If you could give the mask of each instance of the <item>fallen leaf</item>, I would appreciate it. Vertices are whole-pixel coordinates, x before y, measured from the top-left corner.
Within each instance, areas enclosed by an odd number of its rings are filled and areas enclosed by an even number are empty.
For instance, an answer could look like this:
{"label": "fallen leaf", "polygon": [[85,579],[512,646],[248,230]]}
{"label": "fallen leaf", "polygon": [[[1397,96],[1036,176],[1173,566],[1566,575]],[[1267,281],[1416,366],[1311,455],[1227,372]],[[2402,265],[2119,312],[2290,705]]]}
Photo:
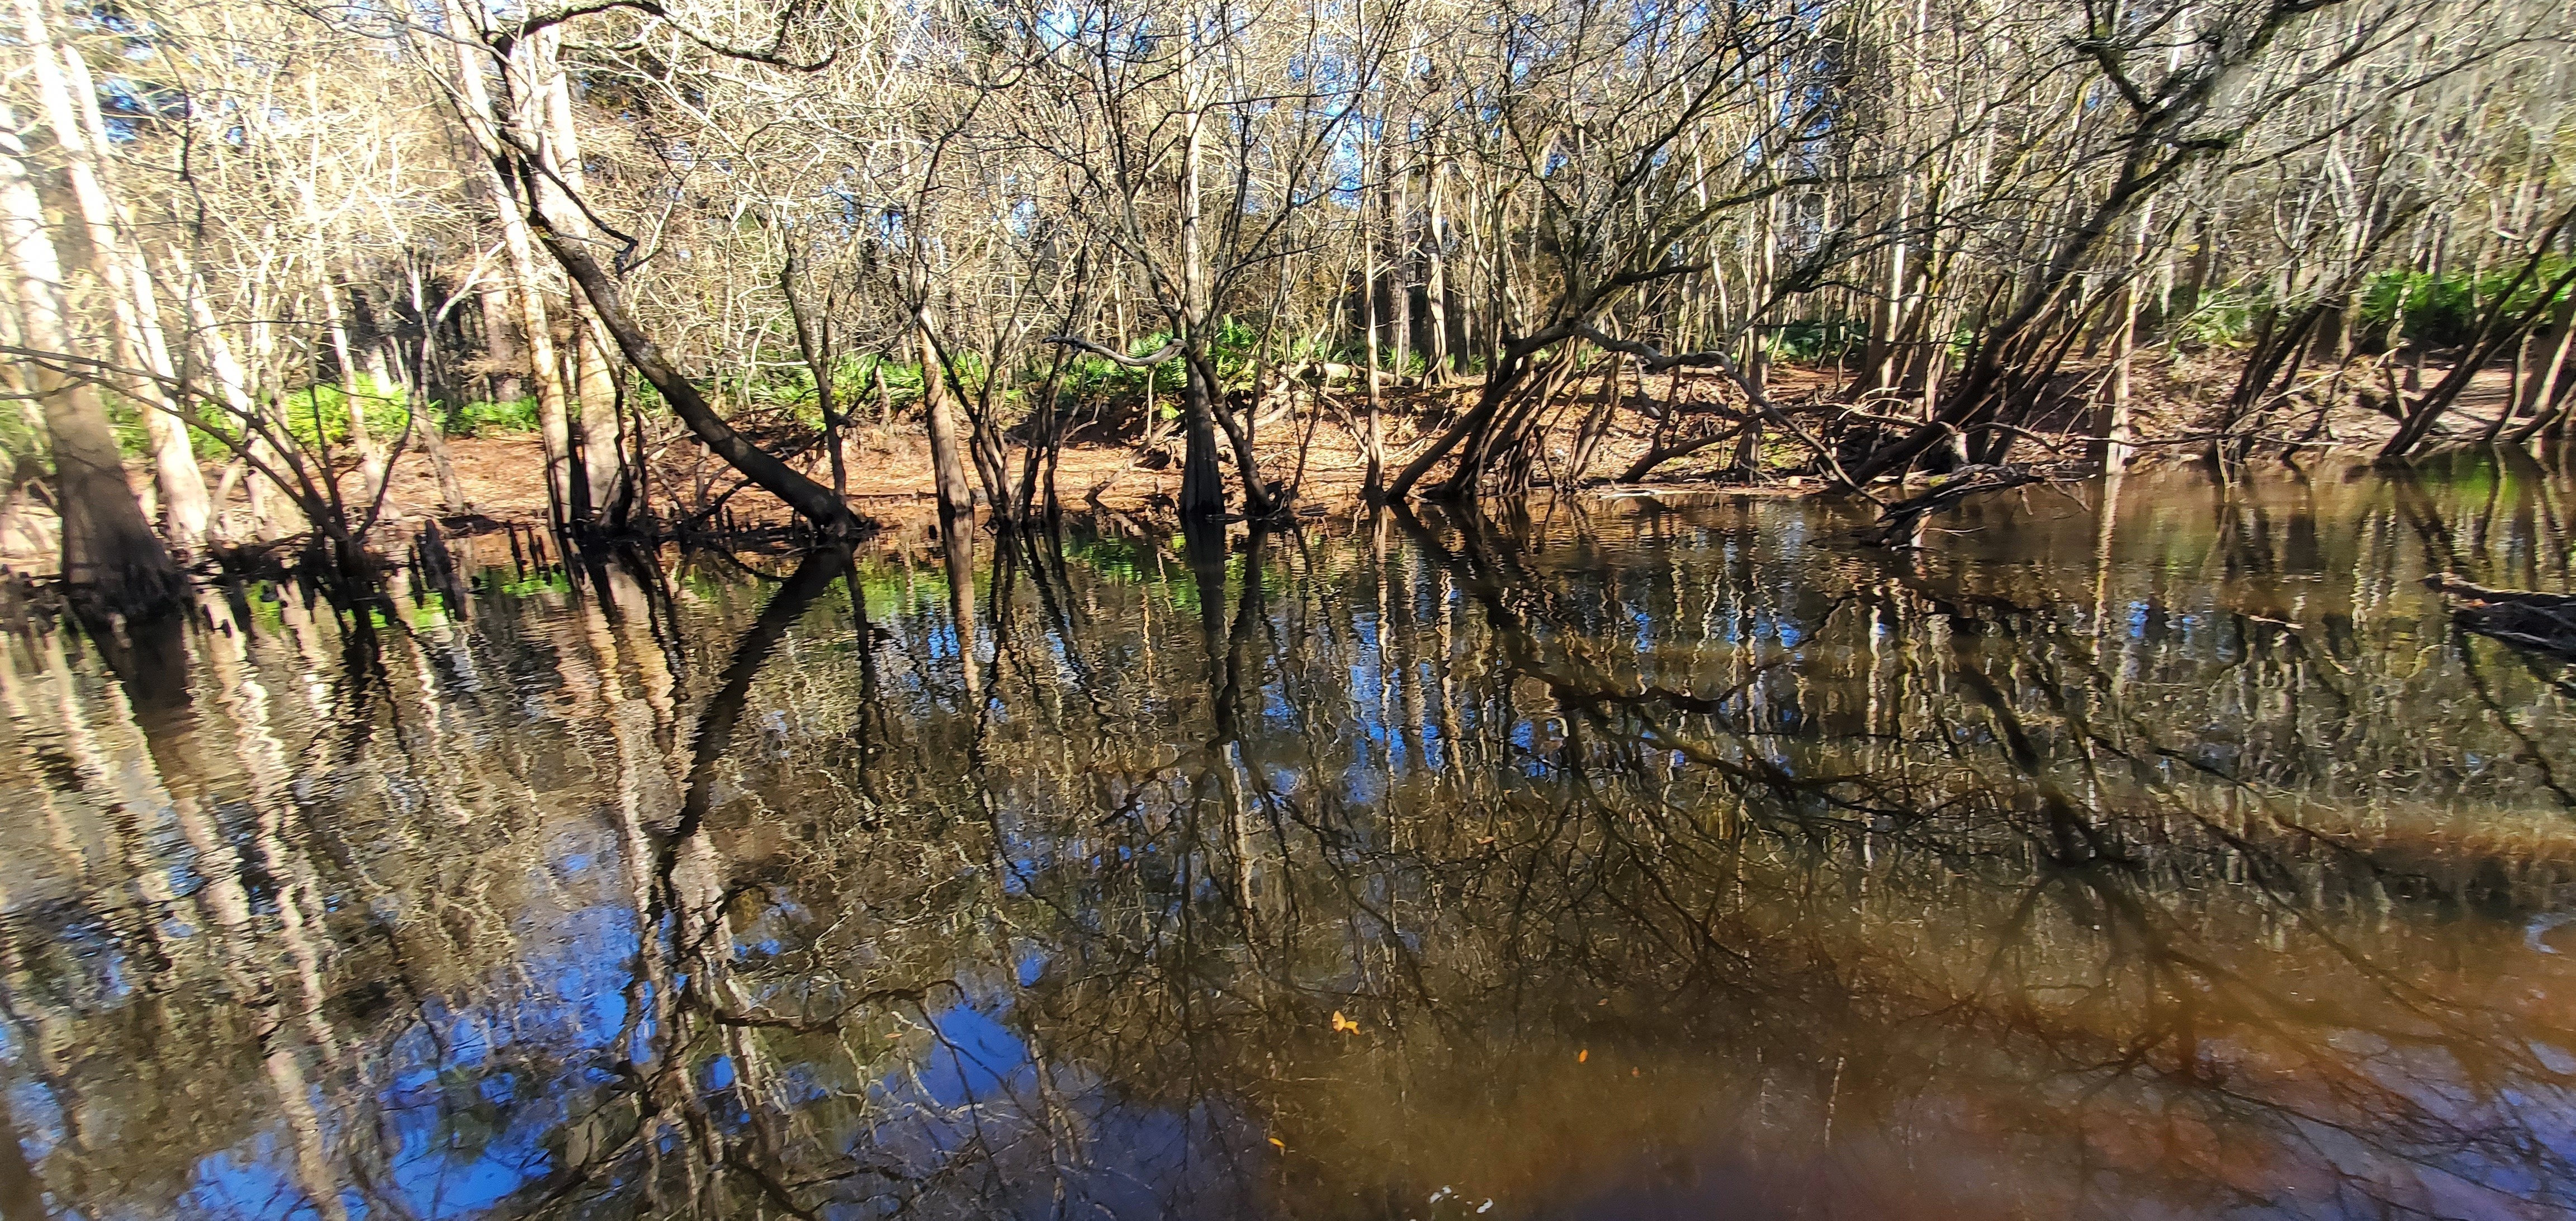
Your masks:
{"label": "fallen leaf", "polygon": [[1578,1063],[1582,1063],[1588,1061],[1588,1049],[1584,1049],[1578,1052]]}

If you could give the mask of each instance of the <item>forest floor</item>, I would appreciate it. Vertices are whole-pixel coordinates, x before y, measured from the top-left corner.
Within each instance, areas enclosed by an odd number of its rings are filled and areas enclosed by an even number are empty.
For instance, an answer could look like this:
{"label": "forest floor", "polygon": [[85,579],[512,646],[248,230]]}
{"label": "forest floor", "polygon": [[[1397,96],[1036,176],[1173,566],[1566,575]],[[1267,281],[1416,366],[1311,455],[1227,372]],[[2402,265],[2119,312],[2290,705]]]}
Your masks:
{"label": "forest floor", "polygon": [[[433,468],[416,445],[396,461],[389,505],[403,524],[438,516],[452,535],[542,527],[548,518],[541,447],[533,432],[451,438],[449,457],[472,510],[443,515]],[[1075,426],[1056,470],[1060,504],[1069,514],[1095,509],[1158,522],[1173,518],[1180,473],[1177,431],[1150,449],[1102,424]],[[1320,514],[1358,501],[1366,465],[1348,417],[1362,408],[1356,393],[1332,394],[1327,411],[1279,414],[1256,430],[1264,476],[1298,486],[1301,511]],[[934,491],[919,422],[898,417],[890,427],[858,423],[844,443],[848,494],[859,512],[882,522],[917,527],[934,519]],[[2201,459],[2208,445],[2194,439],[2235,378],[2232,362],[2158,362],[2133,392],[2132,420],[2139,462]],[[666,525],[720,504],[736,525],[778,525],[787,516],[779,502],[744,481],[702,447],[683,438],[663,448],[647,479],[651,505]],[[1729,440],[1664,464],[1642,484],[1616,485],[1622,494],[1650,491],[1791,495],[1820,491],[1806,451],[1775,428],[1764,438],[1764,476],[1748,482],[1737,469],[1737,444]],[[1391,467],[1473,404],[1479,387],[1472,383],[1387,394],[1381,424]],[[1623,386],[1629,396],[1586,473],[1586,490],[1597,491],[1657,443],[1656,424],[1640,406],[1662,405],[1675,390],[1666,378]],[[54,568],[52,521],[40,505],[22,504],[0,524],[0,569],[40,576]],[[2460,440],[2477,437],[2505,401],[2508,383],[2502,370],[2484,372],[2445,421],[2441,433]],[[2394,423],[2384,414],[2346,405],[2316,427],[2316,444],[2371,448],[2385,439]],[[1840,388],[1835,371],[1782,366],[1773,371],[1771,394],[1796,417],[1803,404],[1831,402]],[[2039,464],[2082,460],[2083,401],[2067,395],[2055,421],[2063,443],[2022,445],[2014,459]],[[1721,394],[1716,378],[1704,375],[1681,382],[1680,398],[1708,404]],[[1565,430],[1598,399],[1598,381],[1569,390]],[[1682,435],[1721,424],[1718,416],[1682,407]],[[807,474],[828,484],[830,467],[818,451],[797,462]],[[149,508],[149,471],[138,463],[132,474]],[[2068,385],[2099,384],[2090,370],[2073,370]],[[706,512],[697,530],[712,533],[724,518]],[[1562,439],[1551,443],[1550,464],[1565,461]],[[349,496],[359,494],[354,470],[345,477]],[[2315,427],[2312,412],[2287,432]],[[239,491],[228,511],[246,515]]]}
{"label": "forest floor", "polygon": [[[1092,507],[1160,519],[1177,501],[1181,441],[1176,432],[1151,451],[1103,428],[1077,427],[1059,460],[1056,480],[1061,504],[1068,512]],[[1336,394],[1332,411],[1281,416],[1257,429],[1257,447],[1266,477],[1299,485],[1299,503],[1317,512],[1356,501],[1364,484],[1365,458],[1343,410],[1359,410],[1355,395]],[[856,509],[891,522],[932,513],[935,493],[918,422],[898,419],[891,430],[859,423],[845,443],[846,487]],[[533,433],[451,440],[451,460],[479,518],[525,526],[547,520],[538,443]],[[2200,460],[2208,447],[2192,439],[2233,379],[2233,367],[2183,368],[2140,382],[2133,396],[2132,421],[2139,462]],[[1736,469],[1737,446],[1730,440],[1661,465],[1641,484],[1618,487],[1800,495],[1822,490],[1821,479],[1801,473],[1774,473],[1748,483]],[[1474,403],[1479,386],[1470,381],[1453,387],[1389,393],[1381,420],[1391,467]],[[656,513],[695,512],[742,480],[701,448],[684,442],[670,447],[648,478]],[[1655,422],[1632,404],[1619,411],[1586,476],[1595,491],[1656,444]],[[2445,419],[2442,434],[2466,439],[2480,433],[2506,398],[2505,372],[2488,369]],[[2315,443],[2365,449],[2382,444],[2395,425],[2385,414],[2347,405],[2329,414]],[[399,464],[392,500],[408,515],[425,514],[437,507],[437,487],[426,459],[415,453]],[[1782,367],[1774,371],[1771,393],[1794,414],[1803,401],[1827,399],[1838,387],[1833,371]],[[769,523],[784,518],[784,507],[755,488],[743,487],[724,501],[739,523]],[[2064,419],[2064,445],[2023,445],[2014,459],[2042,464],[2084,457],[2078,419]],[[1799,472],[1811,465],[1807,451],[1775,429],[1764,438],[1766,471]],[[1683,385],[1682,396],[1708,402],[1720,393],[1713,377]],[[798,464],[808,475],[828,484],[829,466],[818,452]],[[1597,383],[1568,395],[1578,415],[1599,392]],[[1660,404],[1670,390],[1659,376],[1640,397]],[[1685,425],[1714,426],[1715,416],[1694,419],[1684,407]],[[1561,439],[1549,458],[1563,461]]]}

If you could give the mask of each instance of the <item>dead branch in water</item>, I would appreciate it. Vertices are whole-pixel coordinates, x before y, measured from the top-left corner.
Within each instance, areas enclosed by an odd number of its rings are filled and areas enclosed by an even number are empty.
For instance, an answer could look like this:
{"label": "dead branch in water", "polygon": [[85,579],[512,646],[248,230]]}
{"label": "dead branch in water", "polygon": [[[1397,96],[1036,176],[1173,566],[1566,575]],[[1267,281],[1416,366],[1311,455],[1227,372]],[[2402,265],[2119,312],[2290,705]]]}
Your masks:
{"label": "dead branch in water", "polygon": [[2465,628],[2517,646],[2576,660],[2576,595],[2494,589],[2471,582],[2455,574],[2442,571],[2423,578],[2425,586],[2459,602],[2454,609],[2455,620]]}
{"label": "dead branch in water", "polygon": [[2044,477],[2030,468],[2017,464],[1989,464],[1964,467],[1934,482],[1926,491],[1883,507],[1879,521],[1859,533],[1862,541],[1870,545],[1888,547],[1912,547],[1918,545],[1921,527],[1931,514],[1951,507],[1972,495],[2016,488],[2043,481]]}

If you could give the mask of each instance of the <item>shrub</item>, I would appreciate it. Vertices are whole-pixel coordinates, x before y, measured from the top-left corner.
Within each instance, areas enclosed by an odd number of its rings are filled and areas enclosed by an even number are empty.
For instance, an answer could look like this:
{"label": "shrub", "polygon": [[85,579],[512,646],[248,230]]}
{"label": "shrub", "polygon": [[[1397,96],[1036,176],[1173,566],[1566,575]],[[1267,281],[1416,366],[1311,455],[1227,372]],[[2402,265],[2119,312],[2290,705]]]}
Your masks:
{"label": "shrub", "polygon": [[2188,350],[2202,350],[2219,347],[2234,348],[2243,346],[2251,334],[2258,304],[2244,294],[2228,289],[2216,289],[2202,294],[2191,310],[2173,321],[2168,328],[2168,338],[2175,346]]}
{"label": "shrub", "polygon": [[[2364,321],[2375,328],[2402,321],[2402,340],[2422,346],[2449,347],[2471,342],[2481,316],[2516,279],[2517,270],[2500,269],[2479,273],[2458,272],[2439,275],[2417,271],[2386,271],[2369,278],[2361,295],[2359,311]],[[2517,310],[2529,307],[2547,284],[2567,269],[2567,259],[2554,256],[2543,260],[2542,266],[2515,293],[2507,308]]]}
{"label": "shrub", "polygon": [[535,432],[538,426],[537,399],[531,396],[499,401],[480,401],[468,403],[459,414],[460,420],[457,435],[483,436]]}
{"label": "shrub", "polygon": [[1778,359],[1808,362],[1841,359],[1865,346],[1868,338],[1868,328],[1862,323],[1846,319],[1811,319],[1793,320],[1771,330],[1768,342],[1773,356]]}

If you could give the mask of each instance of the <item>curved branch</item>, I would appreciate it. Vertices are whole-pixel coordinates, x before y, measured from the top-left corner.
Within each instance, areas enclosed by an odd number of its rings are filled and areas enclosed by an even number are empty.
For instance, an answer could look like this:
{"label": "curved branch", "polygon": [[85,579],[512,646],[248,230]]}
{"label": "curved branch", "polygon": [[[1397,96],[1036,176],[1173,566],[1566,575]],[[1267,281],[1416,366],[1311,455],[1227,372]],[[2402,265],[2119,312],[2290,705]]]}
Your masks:
{"label": "curved branch", "polygon": [[1060,335],[1048,337],[1044,342],[1070,347],[1102,357],[1129,368],[1150,368],[1166,362],[1180,354],[1182,346],[1178,339],[1174,339],[1151,355],[1143,357],[1132,356],[1075,336]]}
{"label": "curved branch", "polygon": [[544,29],[584,16],[621,9],[642,13],[665,22],[685,38],[712,53],[725,58],[762,64],[797,72],[817,72],[837,61],[837,47],[812,62],[787,59],[781,53],[800,16],[802,5],[789,4],[766,51],[726,45],[674,18],[659,0],[582,0],[562,8],[529,16],[490,32],[490,46],[505,56],[515,43]]}
{"label": "curved branch", "polygon": [[1680,366],[1715,366],[1737,385],[1761,418],[1782,428],[1814,453],[1819,463],[1846,489],[1876,504],[1884,505],[1844,469],[1830,447],[1778,408],[1754,381],[1747,377],[1721,349],[1668,356],[1642,342],[1615,339],[1588,323],[1576,323],[1572,329],[1575,335],[1605,348],[1635,356],[1656,372]]}

